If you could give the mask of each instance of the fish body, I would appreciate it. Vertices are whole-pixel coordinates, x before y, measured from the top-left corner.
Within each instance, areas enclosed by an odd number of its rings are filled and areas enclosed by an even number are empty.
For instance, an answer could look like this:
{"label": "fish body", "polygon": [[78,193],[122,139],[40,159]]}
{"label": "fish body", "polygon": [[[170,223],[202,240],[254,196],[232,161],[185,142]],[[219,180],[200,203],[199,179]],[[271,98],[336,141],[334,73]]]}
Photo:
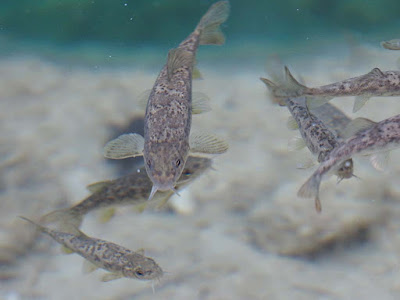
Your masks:
{"label": "fish body", "polygon": [[306,103],[306,97],[299,97],[297,98],[287,98],[285,101],[287,107],[297,123],[302,137],[310,151],[317,156],[319,162],[324,161],[329,153],[338,145],[335,136],[316,116],[309,112]]}
{"label": "fish body", "polygon": [[316,116],[320,120],[321,120],[324,125],[328,127],[331,132],[335,134],[336,138],[340,141],[344,139],[343,133],[348,125],[353,120],[335,106],[330,103],[326,103],[322,105],[314,108],[310,110],[312,114]]}
{"label": "fish body", "polygon": [[135,252],[116,244],[107,241],[89,237],[84,234],[77,229],[75,234],[56,231],[43,226],[23,217],[21,218],[35,225],[39,230],[48,235],[60,244],[81,256],[91,263],[96,268],[101,268],[111,273],[106,276],[104,281],[123,277],[134,278],[142,280],[150,280],[159,278],[163,275],[163,271],[153,259],[145,256],[140,252]]}
{"label": "fish body", "polygon": [[199,136],[193,141],[189,141],[193,108],[192,97],[192,75],[196,52],[199,45],[208,44],[224,44],[224,38],[218,26],[228,18],[230,6],[228,1],[220,1],[211,6],[202,18],[193,32],[176,48],[169,51],[167,62],[160,72],[155,82],[147,102],[144,124],[144,138],[137,134],[124,135],[108,143],[105,147],[105,156],[110,158],[119,159],[134,156],[143,155],[147,173],[153,184],[149,199],[151,199],[158,190],[163,191],[171,190],[175,191],[176,182],[181,174],[190,151],[208,153],[221,153],[227,150],[226,144],[221,142],[219,150],[214,147],[215,137],[211,143],[209,138]]}
{"label": "fish body", "polygon": [[386,119],[378,123],[373,122],[366,119],[361,119],[368,122],[369,126],[357,132],[346,140],[339,146],[334,149],[326,160],[320,164],[316,171],[313,174],[299,190],[298,195],[301,197],[309,198],[314,197],[317,203],[319,200],[319,188],[322,178],[333,172],[342,163],[346,160],[356,155],[368,155],[391,150],[400,147],[400,115],[396,115],[396,116]]}
{"label": "fish body", "polygon": [[[145,205],[152,188],[152,182],[147,175],[144,167],[142,167],[136,172],[122,177],[118,179],[97,183],[88,187],[94,192],[85,199],[69,208],[54,211],[42,217],[40,221],[42,224],[57,223],[62,227],[71,224],[79,228],[85,215],[90,212],[98,209],[126,205]],[[176,190],[180,190],[192,182],[207,170],[211,168],[212,162],[211,158],[189,156],[182,173],[176,185]],[[151,202],[160,203],[164,203],[173,195],[173,191],[158,191],[153,198]]]}
{"label": "fish body", "polygon": [[[315,114],[310,112],[306,102],[306,97],[287,97],[283,99],[283,102],[287,107],[295,121],[303,140],[311,153],[317,157],[318,162],[322,162],[326,160],[332,150],[339,145],[340,141],[341,141],[337,134],[330,130],[328,126],[320,119]],[[336,170],[336,174],[340,180],[344,178],[351,178],[353,175],[353,160],[350,158],[343,162],[340,167]],[[337,125],[338,121],[334,122],[329,118],[332,108],[329,112],[326,110],[320,109],[316,112],[322,115],[328,120],[336,125]],[[262,81],[269,87],[271,83],[268,79],[261,78]],[[337,112],[337,118],[343,121],[343,117]]]}
{"label": "fish body", "polygon": [[381,46],[386,49],[391,50],[400,50],[400,39],[391,39],[393,40],[385,41],[381,42]]}
{"label": "fish body", "polygon": [[[331,130],[318,118],[310,112],[306,104],[306,97],[299,97],[297,98],[287,98],[285,101],[287,107],[291,113],[297,124],[302,137],[311,153],[317,156],[318,162],[322,162],[325,161],[333,149],[339,146],[339,140]],[[341,163],[339,167],[335,170],[335,174],[338,176],[339,180],[351,178],[353,175],[353,160],[350,158]]]}
{"label": "fish body", "polygon": [[276,100],[289,97],[307,96],[307,106],[312,109],[323,104],[336,97],[351,96],[356,96],[353,112],[357,111],[367,102],[370,97],[377,96],[400,96],[400,71],[388,71],[382,72],[379,68],[375,68],[368,73],[361,76],[355,77],[334,83],[313,88],[300,84],[293,76],[287,67],[285,67],[286,81],[284,85],[274,83],[268,80],[266,84]]}

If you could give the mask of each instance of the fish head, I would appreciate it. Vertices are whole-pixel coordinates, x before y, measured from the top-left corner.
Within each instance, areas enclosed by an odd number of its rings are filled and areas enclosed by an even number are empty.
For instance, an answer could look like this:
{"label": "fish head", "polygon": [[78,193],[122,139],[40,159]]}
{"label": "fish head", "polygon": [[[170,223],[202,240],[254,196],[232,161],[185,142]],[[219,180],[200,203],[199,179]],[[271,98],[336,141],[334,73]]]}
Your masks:
{"label": "fish head", "polygon": [[128,257],[128,263],[124,265],[122,272],[125,277],[134,278],[141,280],[150,280],[157,279],[162,277],[164,272],[161,268],[153,259],[139,254],[134,253]]}
{"label": "fish head", "polygon": [[339,165],[339,169],[338,167],[336,174],[340,179],[347,179],[353,177],[354,173],[353,175],[354,168],[353,167],[353,163],[352,159],[348,159]]}
{"label": "fish head", "polygon": [[155,192],[158,190],[162,191],[173,190],[177,181],[181,175],[186,162],[189,150],[189,145],[181,145],[185,143],[172,144],[168,143],[156,143],[148,147],[148,151],[144,152],[145,165],[147,173],[153,183],[153,187],[150,198],[151,199]]}

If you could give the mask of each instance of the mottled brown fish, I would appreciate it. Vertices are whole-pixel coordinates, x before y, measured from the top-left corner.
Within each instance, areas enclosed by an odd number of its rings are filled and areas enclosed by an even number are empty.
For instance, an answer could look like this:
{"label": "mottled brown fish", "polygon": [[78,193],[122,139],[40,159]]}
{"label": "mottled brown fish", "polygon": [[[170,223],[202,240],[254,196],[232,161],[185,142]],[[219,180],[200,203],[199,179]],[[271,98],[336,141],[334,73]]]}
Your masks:
{"label": "mottled brown fish", "polygon": [[87,272],[93,271],[99,267],[111,273],[102,276],[102,281],[108,281],[124,277],[145,280],[149,280],[158,279],[163,276],[163,271],[155,261],[151,258],[144,256],[143,250],[133,251],[119,245],[106,241],[87,236],[75,227],[75,234],[56,231],[45,227],[22,216],[21,218],[33,224],[42,232],[48,235],[62,245],[86,259],[90,263]]}
{"label": "mottled brown fish", "polygon": [[[87,186],[94,193],[85,199],[69,208],[57,210],[42,217],[39,221],[43,224],[55,223],[59,224],[59,228],[63,229],[73,224],[76,228],[80,227],[84,216],[91,211],[99,209],[125,205],[132,205],[139,206],[148,204],[148,198],[152,188],[152,183],[146,173],[145,167],[142,167],[132,174],[124,176],[118,179],[114,180],[100,182]],[[192,182],[207,170],[211,168],[212,162],[211,158],[189,156],[182,173],[176,185],[176,189],[180,190]],[[163,204],[173,195],[173,191],[160,191],[156,193],[151,202]]]}
{"label": "mottled brown fish", "polygon": [[379,165],[380,160],[384,159],[381,154],[396,148],[400,147],[400,114],[377,123],[363,118],[354,119],[348,127],[347,134],[350,137],[343,143],[334,149],[326,160],[320,164],[318,168],[300,189],[297,196],[308,198],[314,198],[316,203],[316,207],[320,207],[319,192],[319,188],[322,178],[334,171],[338,166],[346,160],[357,155],[373,155],[371,160]]}
{"label": "mottled brown fish", "polygon": [[[300,149],[304,146],[307,146],[311,153],[317,157],[318,162],[324,162],[332,150],[339,145],[339,140],[323,122],[310,112],[307,106],[305,97],[290,97],[283,100],[291,114],[294,122],[288,123],[288,126],[294,128],[298,128],[303,139],[297,139],[295,145],[290,148]],[[342,163],[340,167],[335,172],[339,179],[350,178],[353,176],[353,162],[351,158]],[[260,79],[268,86],[270,80],[263,78]]]}
{"label": "mottled brown fish", "polygon": [[391,50],[400,50],[400,39],[391,39],[393,40],[385,41],[381,42],[381,46],[386,49]]}
{"label": "mottled brown fish", "polygon": [[192,103],[192,76],[196,52],[199,45],[211,44],[219,45],[224,43],[224,37],[219,27],[228,18],[230,6],[228,1],[221,1],[212,5],[202,18],[193,32],[175,49],[169,51],[166,65],[162,68],[150,94],[146,108],[144,134],[144,138],[137,134],[125,134],[110,142],[105,146],[104,153],[107,158],[120,159],[143,155],[147,173],[153,183],[149,199],[153,197],[157,190],[165,191],[170,190],[175,191],[176,182],[181,174],[186,162],[189,152],[195,152],[213,154],[224,153],[229,146],[214,135],[199,133],[190,135],[191,127],[191,119],[193,111],[201,112],[202,103]]}
{"label": "mottled brown fish", "polygon": [[285,67],[286,81],[284,85],[274,83],[271,81],[265,82],[276,101],[280,102],[279,99],[283,99],[289,97],[307,96],[307,106],[312,109],[325,103],[336,97],[349,96],[356,96],[354,105],[353,112],[357,111],[368,101],[370,97],[381,96],[400,96],[400,71],[388,71],[382,72],[379,68],[375,68],[367,74],[331,84],[313,88],[310,88],[298,82],[292,75],[287,67]]}

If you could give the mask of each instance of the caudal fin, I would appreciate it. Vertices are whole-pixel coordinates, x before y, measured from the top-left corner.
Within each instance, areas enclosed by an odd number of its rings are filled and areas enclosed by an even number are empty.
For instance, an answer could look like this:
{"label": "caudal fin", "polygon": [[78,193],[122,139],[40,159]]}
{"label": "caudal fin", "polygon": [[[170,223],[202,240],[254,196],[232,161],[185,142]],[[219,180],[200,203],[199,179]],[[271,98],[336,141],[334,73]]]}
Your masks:
{"label": "caudal fin", "polygon": [[284,68],[285,72],[286,88],[293,93],[293,96],[302,96],[305,91],[305,90],[309,89],[306,86],[299,83],[291,73],[288,67],[286,65]]}
{"label": "caudal fin", "polygon": [[292,97],[296,97],[303,96],[308,89],[309,88],[303,85],[297,81],[286,66],[284,68],[285,76],[282,80],[278,73],[277,75],[276,67],[272,68],[273,69],[268,70],[269,74],[273,77],[276,82],[272,82],[271,80],[264,78],[260,78],[266,85],[269,91],[272,95],[272,98],[275,103],[278,103],[283,106],[285,103],[284,98]]}
{"label": "caudal fin", "polygon": [[65,208],[67,209],[62,209],[51,212],[45,215],[40,218],[40,224],[53,224],[57,225],[58,229],[63,232],[69,232],[68,228],[74,227],[79,228],[81,225],[83,218],[83,216],[77,213],[71,208]]}
{"label": "caudal fin", "polygon": [[300,189],[297,194],[299,197],[306,198],[314,198],[315,202],[315,207],[317,212],[321,212],[322,209],[319,197],[319,192],[320,180],[317,176],[313,175],[306,181]]}
{"label": "caudal fin", "polygon": [[229,15],[230,11],[230,5],[228,1],[219,1],[211,6],[204,16],[203,16],[198,25],[197,29],[201,31],[199,44],[204,45],[221,45],[225,43],[225,38],[219,26],[226,21]]}

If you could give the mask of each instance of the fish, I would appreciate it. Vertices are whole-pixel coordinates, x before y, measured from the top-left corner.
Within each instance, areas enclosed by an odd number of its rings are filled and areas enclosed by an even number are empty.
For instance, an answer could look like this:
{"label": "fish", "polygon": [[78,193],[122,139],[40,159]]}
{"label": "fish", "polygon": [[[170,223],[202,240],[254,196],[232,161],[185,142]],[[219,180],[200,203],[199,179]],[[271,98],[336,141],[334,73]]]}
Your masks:
{"label": "fish", "polygon": [[[143,209],[148,202],[148,197],[151,191],[152,183],[146,173],[145,167],[141,167],[136,172],[114,180],[104,181],[98,182],[88,186],[92,194],[80,202],[68,208],[61,209],[48,213],[40,218],[40,223],[45,224],[56,223],[61,230],[65,230],[65,228],[69,228],[71,224],[76,228],[80,228],[84,216],[92,211],[104,208],[111,208],[117,206],[130,205],[134,205]],[[212,167],[212,159],[204,157],[197,157],[189,156],[182,173],[176,185],[176,189],[179,191],[196,179],[206,171]],[[173,195],[173,191],[158,191],[153,198],[152,202],[162,205]]]}
{"label": "fish", "polygon": [[398,148],[400,145],[400,115],[397,115],[379,122],[375,122],[365,118],[355,118],[348,126],[345,133],[348,138],[339,146],[332,150],[327,159],[323,161],[307,181],[302,186],[298,192],[298,197],[309,198],[314,198],[317,206],[321,207],[319,197],[319,188],[322,179],[327,176],[346,160],[357,155],[371,155],[371,163],[377,167],[386,159],[388,151]]}
{"label": "fish", "polygon": [[57,242],[82,257],[89,262],[84,265],[87,272],[91,272],[99,268],[103,269],[109,272],[102,277],[102,281],[109,281],[123,277],[144,280],[150,280],[162,278],[164,272],[158,264],[151,258],[145,256],[143,250],[133,251],[114,243],[88,236],[75,227],[75,234],[71,233],[60,232],[43,226],[25,217],[19,217],[34,225],[40,231],[49,236]]}
{"label": "fish", "polygon": [[[315,155],[320,163],[326,160],[332,150],[340,144],[338,139],[320,119],[310,112],[306,104],[306,97],[299,97],[297,98],[286,98],[285,100],[286,106],[292,115],[301,134],[302,139],[296,141],[297,145],[294,148],[301,148],[304,144],[307,146],[311,153]],[[353,162],[350,157],[348,160],[344,161],[336,171],[336,175],[338,176],[339,180],[346,179],[353,177]]]}
{"label": "fish", "polygon": [[323,86],[311,88],[299,83],[293,76],[285,65],[285,84],[275,83],[267,79],[264,81],[275,100],[284,105],[279,99],[284,99],[288,97],[298,97],[303,96],[307,97],[307,104],[310,109],[317,107],[326,103],[335,97],[350,96],[356,96],[353,108],[353,112],[359,111],[372,96],[400,96],[400,71],[388,71],[382,72],[379,68],[375,68],[366,74]]}
{"label": "fish", "polygon": [[381,42],[381,46],[386,49],[391,50],[400,50],[400,39],[391,39],[393,40],[385,41]]}
{"label": "fish", "polygon": [[228,1],[219,1],[212,5],[189,36],[180,43],[178,47],[169,51],[166,65],[161,70],[155,82],[147,102],[144,123],[144,137],[136,133],[124,134],[106,144],[104,148],[104,156],[113,159],[120,159],[143,155],[146,171],[153,184],[149,198],[153,197],[158,190],[163,191],[171,190],[176,192],[175,185],[184,168],[189,153],[221,154],[227,151],[229,144],[215,135],[203,132],[191,133],[192,111],[202,112],[203,103],[192,102],[192,81],[193,67],[195,63],[195,56],[199,45],[220,45],[224,43],[225,39],[220,29],[220,25],[226,21],[229,15],[230,6]]}

